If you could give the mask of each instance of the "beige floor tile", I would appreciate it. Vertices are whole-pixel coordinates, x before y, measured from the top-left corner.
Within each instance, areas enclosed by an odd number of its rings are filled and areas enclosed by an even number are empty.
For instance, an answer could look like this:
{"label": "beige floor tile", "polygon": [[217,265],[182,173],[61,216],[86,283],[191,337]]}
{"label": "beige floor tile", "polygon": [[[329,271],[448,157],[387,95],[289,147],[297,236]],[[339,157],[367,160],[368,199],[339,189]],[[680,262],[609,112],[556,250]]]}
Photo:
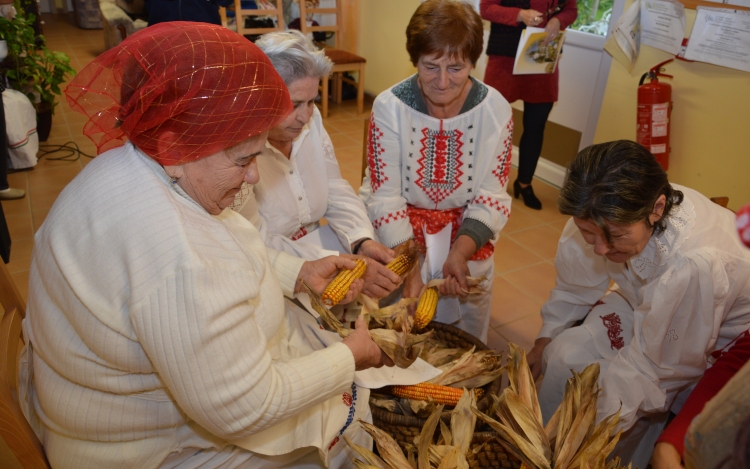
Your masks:
{"label": "beige floor tile", "polygon": [[500,233],[506,234],[542,225],[544,222],[538,218],[531,215],[521,210],[516,210],[517,205],[523,203],[515,199],[514,198],[511,207],[511,215],[506,224]]}
{"label": "beige floor tile", "polygon": [[508,234],[507,236],[511,239],[527,249],[531,250],[546,260],[549,259],[554,259],[556,253],[560,232],[546,225],[540,226]]}
{"label": "beige floor tile", "polygon": [[[58,138],[64,138],[71,139],[71,134],[70,129],[63,119],[56,119],[55,122],[62,122],[60,123],[54,123],[51,127],[49,138],[57,139]],[[45,143],[44,141],[39,143]]]}
{"label": "beige floor tile", "polygon": [[33,229],[35,234],[37,232],[43,223],[49,213],[49,209],[44,209],[40,210],[31,211],[32,215]]}
{"label": "beige floor tile", "polygon": [[352,132],[346,132],[345,135],[349,137],[351,139],[356,142],[356,144],[360,149],[361,150],[364,144],[364,133],[360,131],[356,131]]}
{"label": "beige floor tile", "polygon": [[548,299],[551,290],[555,284],[556,274],[555,269],[551,262],[542,262],[544,263],[534,265],[501,275],[502,279],[503,278],[523,292],[535,301],[541,304]]}
{"label": "beige floor tile", "polygon": [[557,231],[561,234],[568,221],[568,219],[564,219],[566,220],[561,220],[550,223],[547,225],[549,226]]}
{"label": "beige floor tile", "polygon": [[24,239],[29,239],[33,237],[32,219],[30,214],[19,214],[15,215],[7,215],[5,216],[12,242],[13,241]]}
{"label": "beige floor tile", "polygon": [[539,263],[544,261],[544,258],[536,254],[533,249],[528,249],[506,235],[501,235],[498,240],[495,246],[495,274],[498,275]]}
{"label": "beige floor tile", "polygon": [[54,167],[43,165],[28,174],[29,188],[32,194],[39,191],[50,190],[61,190],[80,173],[81,168],[79,162],[76,161],[72,162],[59,162],[62,166]]}
{"label": "beige floor tile", "polygon": [[28,213],[30,210],[30,201],[27,193],[27,196],[22,199],[12,200],[4,200],[1,202],[2,204],[3,211],[6,216],[11,215],[16,215]]}
{"label": "beige floor tile", "polygon": [[335,133],[330,133],[330,137],[336,151],[340,151],[340,149],[345,148],[358,148],[361,152],[361,143],[354,139],[349,136],[349,134],[337,132],[333,132]]}
{"label": "beige floor tile", "polygon": [[32,250],[33,248],[33,239],[29,238],[29,239],[12,240],[10,262],[6,265],[11,273],[15,273],[23,271],[28,271],[30,267]]}
{"label": "beige floor tile", "polygon": [[337,148],[335,152],[337,160],[341,164],[348,164],[355,165],[361,168],[363,161],[363,153],[362,149],[355,147],[344,147],[340,149]]}
{"label": "beige floor tile", "polygon": [[366,119],[348,118],[350,119],[340,119],[324,123],[327,130],[333,129],[339,132],[345,133],[356,132],[364,135],[365,130],[364,124],[366,121]]}
{"label": "beige floor tile", "polygon": [[497,277],[494,282],[492,299],[491,322],[491,326],[496,327],[500,327],[540,310],[542,304],[524,293],[505,279],[501,277]]}
{"label": "beige floor tile", "polygon": [[506,341],[514,343],[523,347],[528,354],[534,344],[536,337],[541,329],[542,323],[541,313],[535,313],[498,328],[496,330]]}
{"label": "beige floor tile", "polygon": [[25,190],[28,190],[28,179],[27,177],[28,171],[22,171],[20,172],[12,173],[8,174],[8,182],[10,187],[17,188]]}
{"label": "beige floor tile", "polygon": [[33,190],[30,194],[31,206],[33,211],[49,210],[52,206],[62,190],[63,189],[48,188],[50,189],[41,189],[35,192]]}
{"label": "beige floor tile", "polygon": [[487,346],[491,349],[499,351],[508,351],[508,341],[496,331],[491,328],[488,332],[487,342]]}

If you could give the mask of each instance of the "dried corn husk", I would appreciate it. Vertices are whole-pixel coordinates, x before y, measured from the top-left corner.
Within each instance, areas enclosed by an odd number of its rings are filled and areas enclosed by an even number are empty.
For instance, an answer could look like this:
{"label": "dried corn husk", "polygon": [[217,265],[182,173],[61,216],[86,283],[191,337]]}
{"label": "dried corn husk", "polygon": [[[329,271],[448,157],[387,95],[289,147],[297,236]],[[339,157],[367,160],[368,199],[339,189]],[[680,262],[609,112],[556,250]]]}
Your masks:
{"label": "dried corn husk", "polygon": [[619,469],[619,462],[606,464],[606,458],[619,440],[620,434],[612,435],[619,420],[619,412],[596,424],[599,368],[597,364],[592,365],[580,373],[573,372],[573,376],[568,380],[563,401],[546,427],[542,426],[541,414],[534,384],[523,350],[511,343],[508,364],[509,385],[499,397],[495,397],[495,412],[500,422],[474,408],[473,412],[499,433],[501,442],[508,452],[517,456],[527,468],[583,469]]}
{"label": "dried corn husk", "polygon": [[[472,393],[465,392],[452,414],[450,430],[441,418],[444,406],[438,405],[428,418],[419,435],[415,439],[417,460],[414,460],[414,447],[407,445],[408,456],[404,457],[397,443],[389,436],[375,427],[360,420],[360,425],[373,436],[382,458],[382,460],[369,451],[354,444],[346,437],[345,441],[364,459],[353,462],[357,468],[394,469],[442,469],[470,469],[466,458],[473,435],[476,417],[474,415],[476,401]],[[441,428],[438,444],[433,444],[433,436],[439,424]]]}
{"label": "dried corn husk", "polygon": [[371,396],[369,400],[370,404],[377,407],[387,410],[394,413],[400,413],[399,404],[395,400],[391,399],[385,399],[375,398]]}
{"label": "dried corn husk", "polygon": [[433,435],[440,419],[444,406],[439,405],[426,421],[420,433],[417,445],[417,453],[418,469],[430,469],[429,456],[429,451]]}
{"label": "dried corn husk", "polygon": [[373,438],[383,461],[389,465],[391,469],[411,469],[411,466],[396,442],[391,436],[369,423],[359,420],[360,424]]}
{"label": "dried corn husk", "polygon": [[488,383],[493,381],[502,374],[505,368],[500,365],[501,360],[494,350],[486,350],[475,352],[473,347],[459,358],[452,362],[438,367],[444,372],[429,381],[430,383],[472,389],[483,386]]}
{"label": "dried corn husk", "polygon": [[446,439],[446,444],[452,444],[460,449],[462,454],[466,454],[470,447],[476,422],[476,417],[471,410],[472,407],[476,407],[476,401],[475,394],[464,389],[464,392],[458,403],[451,414],[451,429],[452,439],[449,443]]}
{"label": "dried corn husk", "polygon": [[448,453],[441,461],[437,469],[468,469],[469,467],[468,463],[464,454],[459,447],[453,447]]}
{"label": "dried corn husk", "polygon": [[351,333],[350,329],[346,328],[324,304],[318,294],[302,279],[302,285],[308,293],[312,307],[323,319],[330,327],[342,337],[346,337]]}
{"label": "dried corn husk", "polygon": [[[423,342],[433,335],[433,331],[418,335],[410,334],[410,325],[408,320],[402,323],[401,332],[390,329],[371,329],[370,334],[371,338],[396,365],[402,368],[407,368],[413,363],[422,351]],[[330,327],[342,337],[346,337],[351,333],[350,329],[346,328],[324,304],[318,295],[303,281],[302,284],[307,291],[313,307]],[[408,313],[404,309],[397,314],[403,318],[408,317]]]}
{"label": "dried corn husk", "polygon": [[407,368],[418,358],[423,346],[423,342],[433,335],[433,331],[418,335],[411,334],[407,332],[400,332],[389,329],[373,329],[369,331],[373,340],[396,365],[402,368]]}
{"label": "dried corn husk", "polygon": [[444,348],[434,344],[430,341],[428,341],[419,357],[433,366],[438,367],[451,362],[459,358],[468,351],[466,349],[456,348]]}
{"label": "dried corn husk", "polygon": [[361,457],[362,457],[365,463],[371,467],[375,467],[381,469],[388,469],[389,467],[383,459],[376,455],[370,450],[354,443],[345,435],[343,435],[343,438],[348,445]]}

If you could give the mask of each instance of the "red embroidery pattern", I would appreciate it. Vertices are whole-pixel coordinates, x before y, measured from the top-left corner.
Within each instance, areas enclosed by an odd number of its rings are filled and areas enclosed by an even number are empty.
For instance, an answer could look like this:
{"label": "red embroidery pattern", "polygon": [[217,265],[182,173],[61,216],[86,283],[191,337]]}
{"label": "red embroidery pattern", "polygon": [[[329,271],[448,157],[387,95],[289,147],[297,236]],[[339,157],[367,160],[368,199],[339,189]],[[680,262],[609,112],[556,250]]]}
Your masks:
{"label": "red embroidery pattern", "polygon": [[332,441],[329,446],[328,448],[329,452],[335,445],[339,440],[339,436],[336,436]]}
{"label": "red embroidery pattern", "polygon": [[379,218],[372,222],[373,228],[378,229],[388,223],[406,218],[407,213],[406,210],[402,210],[395,213],[390,213]]}
{"label": "red embroidery pattern", "polygon": [[[449,224],[452,224],[451,233],[452,240],[454,239],[460,227],[464,209],[463,207],[445,210],[438,210],[422,209],[407,204],[407,209],[410,222],[412,226],[415,241],[421,248],[425,249],[424,231],[426,230],[428,234],[436,234]],[[494,245],[490,242],[488,242],[478,250],[470,260],[483,260],[489,258],[494,252]]]}
{"label": "red embroidery pattern", "polygon": [[415,184],[422,189],[433,202],[437,205],[462,185],[460,179],[463,174],[461,170],[462,164],[461,158],[463,154],[461,150],[463,143],[462,138],[463,134],[460,130],[444,131],[441,119],[439,131],[423,127],[422,131],[423,137],[420,141],[422,147],[420,151],[421,156],[418,160],[419,167],[417,171],[418,177]]}
{"label": "red embroidery pattern", "polygon": [[352,395],[349,393],[343,393],[342,398],[343,402],[347,407],[351,407],[353,400]]}
{"label": "red embroidery pattern", "polygon": [[507,206],[506,206],[497,200],[486,196],[479,196],[472,199],[471,204],[482,204],[501,212],[507,217],[510,217],[510,211]]}
{"label": "red embroidery pattern", "polygon": [[303,237],[307,234],[308,234],[304,226],[303,226],[290,238],[294,241],[295,241]]}
{"label": "red embroidery pattern", "polygon": [[509,132],[503,143],[504,145],[504,149],[503,154],[497,156],[498,162],[498,166],[491,173],[496,176],[503,187],[507,185],[511,166],[512,150],[513,120],[511,119],[506,127]]}
{"label": "red embroidery pattern", "polygon": [[371,188],[373,193],[385,182],[389,180],[384,173],[385,164],[380,157],[385,151],[380,141],[383,136],[383,132],[375,123],[374,114],[371,114],[368,136],[368,163]]}
{"label": "red embroidery pattern", "polygon": [[613,350],[619,350],[625,345],[623,339],[620,335],[622,331],[620,317],[616,313],[612,313],[600,317],[608,331],[608,336]]}

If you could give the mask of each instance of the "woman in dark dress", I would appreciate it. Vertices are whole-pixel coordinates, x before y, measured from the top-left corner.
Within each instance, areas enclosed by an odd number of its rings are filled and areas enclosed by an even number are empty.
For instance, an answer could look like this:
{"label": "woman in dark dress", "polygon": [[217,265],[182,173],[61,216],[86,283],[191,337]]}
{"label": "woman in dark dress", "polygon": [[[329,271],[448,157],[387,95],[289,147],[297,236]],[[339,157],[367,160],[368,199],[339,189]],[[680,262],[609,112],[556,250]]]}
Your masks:
{"label": "woman in dark dress", "polygon": [[542,148],[545,124],[553,105],[558,98],[559,65],[553,74],[512,75],[515,57],[522,31],[528,26],[544,28],[547,33],[545,40],[549,42],[555,38],[560,30],[565,29],[577,19],[576,0],[481,0],[480,9],[482,18],[491,22],[491,30],[487,48],[488,62],[484,79],[485,83],[495,88],[511,103],[519,99],[524,102],[523,131],[519,147],[519,161],[518,176],[513,185],[515,198],[522,196],[526,206],[537,210],[541,209],[541,203],[534,194],[531,183]]}

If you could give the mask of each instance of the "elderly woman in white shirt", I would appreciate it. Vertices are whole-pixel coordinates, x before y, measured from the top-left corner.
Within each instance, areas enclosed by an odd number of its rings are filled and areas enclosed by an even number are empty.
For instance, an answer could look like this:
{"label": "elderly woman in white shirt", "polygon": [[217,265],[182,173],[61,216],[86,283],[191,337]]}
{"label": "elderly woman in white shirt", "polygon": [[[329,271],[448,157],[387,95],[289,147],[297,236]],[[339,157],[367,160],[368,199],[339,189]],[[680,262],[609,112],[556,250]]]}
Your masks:
{"label": "elderly woman in white shirt", "polygon": [[[267,143],[258,162],[261,179],[258,183],[244,186],[231,207],[253,222],[259,230],[268,246],[310,260],[341,253],[362,255],[376,260],[368,265],[363,292],[375,297],[384,297],[400,284],[400,277],[383,266],[393,258],[395,253],[375,240],[375,235],[364,205],[348,182],[342,177],[331,140],[323,125],[322,116],[315,105],[320,79],[328,77],[333,63],[303,35],[296,30],[263,35],[256,44],[269,58],[288,87],[294,107],[293,112],[281,123],[270,130]],[[331,230],[324,229],[312,236],[307,236],[321,228],[320,220],[325,218]]]}
{"label": "elderly woman in white shirt", "polygon": [[[306,340],[300,314],[291,312],[294,305],[284,299],[300,290],[301,279],[320,292],[341,268],[353,268],[353,261],[335,255],[311,262],[266,247],[252,223],[228,209],[243,182],[258,181],[256,162],[269,130],[293,110],[286,87],[266,57],[250,42],[225,28],[201,23],[169,22],[146,28],[95,59],[65,89],[71,107],[89,117],[83,132],[95,141],[101,153],[62,191],[36,236],[29,282],[29,305],[23,328],[28,344],[21,369],[21,401],[28,404],[26,415],[41,437],[52,468],[189,468],[352,467],[344,435],[369,443],[354,421],[368,418],[368,391],[353,384],[355,370],[381,365],[383,356],[361,320],[353,335],[322,350]],[[363,285],[360,280],[348,294],[350,300]]]}
{"label": "elderly woman in white shirt", "polygon": [[[558,202],[559,212],[572,216],[561,236],[556,257],[557,283],[542,308],[543,326],[528,359],[534,375],[545,374],[539,393],[542,414],[547,421],[561,402],[571,369],[579,371],[595,361],[601,365],[600,385],[604,388],[598,402],[599,419],[619,411],[624,434],[615,452],[637,467],[646,467],[669,410],[677,413],[689,392],[707,368],[711,352],[721,349],[750,326],[750,254],[742,245],[734,225],[734,214],[715,204],[695,190],[669,183],[665,172],[647,149],[629,140],[597,144],[581,151],[570,165]],[[616,285],[614,291],[607,292],[613,281]]]}

